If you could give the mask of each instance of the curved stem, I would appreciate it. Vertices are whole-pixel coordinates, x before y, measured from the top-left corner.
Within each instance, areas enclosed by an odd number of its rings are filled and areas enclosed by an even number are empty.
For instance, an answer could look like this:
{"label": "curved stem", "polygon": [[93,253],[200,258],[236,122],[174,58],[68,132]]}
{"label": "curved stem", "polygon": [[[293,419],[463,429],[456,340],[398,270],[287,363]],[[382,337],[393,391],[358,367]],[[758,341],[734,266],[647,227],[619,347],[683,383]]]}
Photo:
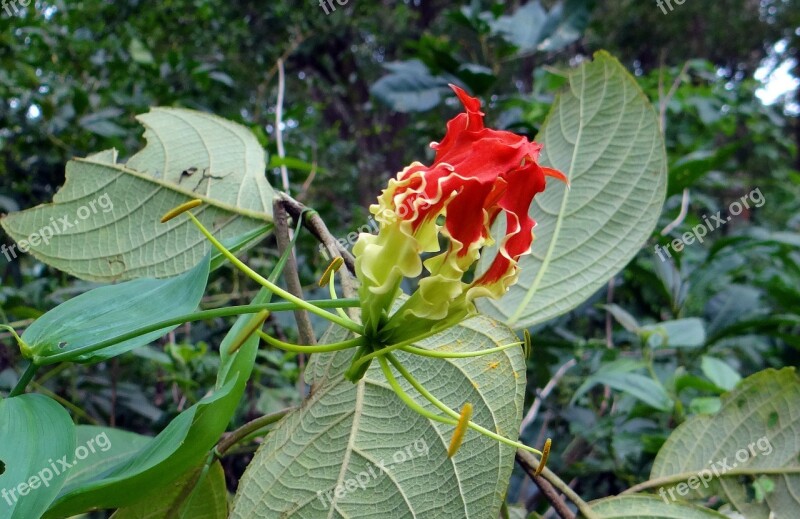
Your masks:
{"label": "curved stem", "polygon": [[[338,295],[337,297],[335,286],[335,272],[331,272],[329,284],[329,291],[331,300],[338,300]],[[349,319],[349,316],[341,308],[337,308],[336,311],[342,318]]]}
{"label": "curved stem", "polygon": [[399,343],[381,348],[361,357],[352,364],[348,371],[348,372],[357,370],[361,366],[372,361],[376,358],[394,351],[405,347],[441,332],[443,330],[435,330],[411,339],[406,340]]}
{"label": "curved stem", "polygon": [[[408,382],[424,397],[434,405],[448,415],[456,419],[460,418],[460,414],[450,408],[440,401],[418,382],[392,354],[386,354],[386,357]],[[514,441],[504,437],[470,421],[468,423],[469,427],[486,436],[513,447],[529,451],[542,457],[542,452],[519,442]]]}
{"label": "curved stem", "polygon": [[[685,472],[648,480],[631,487],[621,493],[623,495],[631,494],[656,487],[681,483],[693,476],[697,476],[697,472]],[[727,478],[731,478],[741,476],[747,476],[774,475],[778,476],[783,475],[795,475],[800,474],[800,468],[783,467],[774,469],[764,468],[753,468],[749,469],[745,468],[733,469],[725,471],[721,476]]]}
{"label": "curved stem", "polygon": [[216,457],[221,458],[235,445],[259,430],[280,420],[295,408],[291,407],[277,412],[259,417],[243,425],[230,433],[220,440],[214,450]]}
{"label": "curved stem", "polygon": [[479,357],[485,355],[502,351],[523,344],[522,342],[517,342],[506,345],[483,350],[466,352],[451,352],[432,350],[428,350],[410,345],[400,348],[400,350],[410,353],[422,356],[434,358],[464,358]]}
{"label": "curved stem", "polygon": [[311,346],[297,345],[284,342],[270,336],[261,330],[255,332],[267,343],[276,348],[292,352],[303,353],[324,353],[344,350],[362,345],[365,339],[360,337],[337,343]]}
{"label": "curved stem", "polygon": [[295,296],[269,281],[249,267],[224,247],[199,221],[191,212],[187,212],[186,214],[204,235],[229,261],[243,272],[254,281],[267,288],[277,295],[293,303],[306,310],[358,334],[363,334],[363,327],[349,319],[342,319],[339,315],[334,315],[320,308],[310,304],[301,298]]}
{"label": "curved stem", "polygon": [[410,408],[419,414],[429,419],[454,426],[457,424],[457,420],[452,420],[435,414],[425,409],[418,404],[402,389],[392,373],[385,358],[380,356],[378,360],[384,374],[391,387],[400,399]]}
{"label": "curved stem", "polygon": [[[258,312],[263,310],[278,311],[292,310],[298,307],[293,303],[284,302],[276,303],[242,305],[196,312],[151,324],[146,326],[106,340],[95,344],[47,356],[35,356],[33,360],[36,365],[40,366],[53,364],[64,361],[68,361],[78,356],[96,351],[133,338],[165,328],[189,322],[219,317],[227,317]],[[309,301],[320,308],[331,307],[338,305],[349,307],[359,306],[360,301],[356,299],[341,299],[336,301],[325,300],[317,301]]]}

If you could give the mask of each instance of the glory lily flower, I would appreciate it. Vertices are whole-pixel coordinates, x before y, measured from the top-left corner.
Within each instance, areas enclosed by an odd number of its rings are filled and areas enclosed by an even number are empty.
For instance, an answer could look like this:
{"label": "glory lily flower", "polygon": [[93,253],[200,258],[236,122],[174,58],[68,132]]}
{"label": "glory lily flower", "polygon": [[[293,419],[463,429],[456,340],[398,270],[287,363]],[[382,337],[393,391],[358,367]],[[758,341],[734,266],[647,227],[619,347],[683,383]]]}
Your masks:
{"label": "glory lily flower", "polygon": [[[377,360],[383,374],[393,391],[405,404],[427,418],[455,427],[448,454],[455,455],[468,428],[501,442],[540,455],[542,468],[547,455],[478,425],[471,420],[472,406],[467,402],[459,414],[431,394],[393,354],[395,350],[436,358],[463,358],[490,355],[523,343],[514,343],[478,351],[434,351],[414,346],[415,342],[454,325],[475,312],[474,299],[484,296],[500,298],[518,278],[520,257],[530,252],[535,223],[528,213],[534,196],[545,189],[547,176],[566,181],[564,174],[538,164],[541,146],[518,134],[485,128],[479,101],[452,85],[466,110],[449,121],[443,141],[430,145],[437,151],[430,167],[415,161],[392,179],[371,210],[380,225],[378,235],[362,234],[355,246],[356,272],[360,285],[361,322],[351,319],[340,307],[335,314],[285,291],[247,266],[215,238],[190,211],[201,202],[189,202],[164,215],[165,222],[185,213],[204,235],[234,266],[296,308],[303,308],[354,333],[354,338],[323,345],[294,345],[273,338],[260,329],[270,309],[261,307],[231,346],[230,354],[254,332],[271,346],[292,352],[327,353],[355,348],[351,364],[343,375],[354,383],[361,379],[373,360]],[[485,269],[470,282],[463,280],[480,256],[482,247],[498,243],[498,252]],[[395,311],[391,309],[401,293],[401,281],[421,275],[424,267],[429,273]],[[440,412],[435,413],[419,405],[398,382],[395,371]],[[326,273],[332,300],[336,300],[333,272],[342,264],[334,261]],[[505,234],[494,238],[490,231],[498,217],[505,217]],[[447,239],[446,249],[440,246],[439,236]],[[434,253],[424,262],[421,255]],[[530,346],[526,335],[526,353]]]}
{"label": "glory lily flower", "polygon": [[[367,332],[387,345],[448,327],[475,312],[473,300],[478,297],[500,298],[518,278],[520,257],[530,252],[535,223],[528,213],[534,196],[545,190],[547,176],[567,181],[562,172],[538,164],[541,145],[513,133],[485,128],[479,99],[471,97],[459,87],[451,85],[466,110],[449,121],[443,141],[430,144],[436,151],[434,163],[428,167],[416,161],[397,175],[370,209],[381,226],[377,235],[361,234],[355,248],[357,276],[361,282],[360,293],[363,323]],[[505,217],[505,235],[499,237],[498,252],[486,269],[469,284],[461,280],[478,259],[482,248],[495,242],[490,229],[500,215]],[[401,281],[421,275],[424,266],[429,275],[420,281],[418,289],[392,314],[391,306],[400,293]],[[447,250],[440,250],[439,234],[448,239]],[[423,262],[421,253],[439,253]]]}

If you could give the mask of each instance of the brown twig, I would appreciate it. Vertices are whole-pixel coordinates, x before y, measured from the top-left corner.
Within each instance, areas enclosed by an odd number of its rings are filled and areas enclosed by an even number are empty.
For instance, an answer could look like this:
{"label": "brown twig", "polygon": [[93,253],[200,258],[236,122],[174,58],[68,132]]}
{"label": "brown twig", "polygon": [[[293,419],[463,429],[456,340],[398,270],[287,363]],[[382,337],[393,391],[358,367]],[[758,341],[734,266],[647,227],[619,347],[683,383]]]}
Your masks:
{"label": "brown twig", "polygon": [[563,519],[575,519],[576,516],[567,506],[551,483],[541,476],[535,475],[538,464],[531,454],[519,448],[516,453],[516,460],[519,465],[524,470],[546,498],[558,515]]}
{"label": "brown twig", "polygon": [[355,271],[355,260],[351,253],[340,244],[332,235],[323,221],[318,214],[312,211],[306,212],[307,207],[283,192],[277,195],[278,201],[295,220],[302,217],[304,227],[321,242],[332,257],[342,256],[347,270],[340,270],[342,289],[344,297],[355,297],[356,293],[353,275]]}
{"label": "brown twig", "polygon": [[[282,130],[283,122],[282,120],[285,89],[285,79],[284,62],[283,58],[279,58],[277,64],[279,76],[278,95],[276,106],[275,120],[276,128],[276,143],[279,159],[285,159],[286,155],[283,140],[283,134]],[[288,175],[288,170],[284,162],[280,167],[282,185],[284,192],[290,193],[290,185]]]}
{"label": "brown twig", "polygon": [[[288,220],[289,216],[284,206],[278,200],[274,205],[274,220],[279,253],[282,254],[292,247]],[[295,257],[293,251],[290,251],[284,268],[284,277],[286,281],[288,291],[299,298],[303,297],[302,286],[300,282]],[[298,328],[298,332],[300,343],[310,345],[316,344],[315,337],[310,319],[306,310],[302,309],[298,309],[294,311],[295,318]]]}
{"label": "brown twig", "polygon": [[676,219],[669,223],[660,233],[663,237],[668,234],[677,227],[682,224],[686,217],[688,213],[690,198],[690,192],[688,188],[684,188],[683,192],[681,204],[681,208],[679,214]]}
{"label": "brown twig", "polygon": [[[666,129],[666,114],[667,106],[676,93],[690,65],[689,61],[686,61],[681,70],[675,79],[668,93],[664,97],[663,92],[663,85],[662,76],[660,76],[659,83],[659,95],[660,99],[659,106],[659,121],[662,133],[665,133]],[[663,69],[663,60],[662,62],[662,71]]]}

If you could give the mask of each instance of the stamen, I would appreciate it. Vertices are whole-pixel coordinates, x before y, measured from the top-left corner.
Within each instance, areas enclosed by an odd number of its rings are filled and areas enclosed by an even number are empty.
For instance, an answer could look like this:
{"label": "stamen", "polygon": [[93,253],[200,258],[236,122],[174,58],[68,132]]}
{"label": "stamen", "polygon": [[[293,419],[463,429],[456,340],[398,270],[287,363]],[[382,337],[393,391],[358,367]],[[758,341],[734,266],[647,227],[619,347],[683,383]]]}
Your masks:
{"label": "stamen", "polygon": [[473,409],[472,404],[466,403],[463,407],[448,449],[448,457],[452,458],[460,448],[471,418]]}
{"label": "stamen", "polygon": [[552,441],[549,437],[546,441],[542,451],[542,455],[537,468],[535,471],[534,475],[537,476],[541,474],[545,467],[548,459]]}
{"label": "stamen", "polygon": [[269,315],[271,313],[267,310],[262,310],[253,316],[250,320],[232,342],[228,350],[229,356],[236,352],[257,329],[261,327]]}
{"label": "stamen", "polygon": [[160,219],[161,223],[165,223],[171,220],[181,214],[202,204],[204,202],[199,199],[195,199],[184,203],[176,207],[164,214],[164,216]]}
{"label": "stamen", "polygon": [[336,256],[330,263],[324,272],[318,283],[319,287],[323,287],[328,284],[333,274],[339,270],[343,264],[345,260],[340,256]]}

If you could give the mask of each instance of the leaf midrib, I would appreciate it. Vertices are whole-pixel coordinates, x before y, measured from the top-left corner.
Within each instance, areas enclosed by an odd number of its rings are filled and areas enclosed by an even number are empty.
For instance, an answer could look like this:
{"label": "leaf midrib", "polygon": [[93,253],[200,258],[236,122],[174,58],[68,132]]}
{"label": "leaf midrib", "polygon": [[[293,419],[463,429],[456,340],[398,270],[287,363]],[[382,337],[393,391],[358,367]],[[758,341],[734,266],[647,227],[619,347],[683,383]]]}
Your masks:
{"label": "leaf midrib", "polygon": [[262,220],[271,223],[273,218],[267,213],[261,212],[234,206],[207,196],[184,188],[172,182],[166,181],[138,171],[128,168],[121,164],[111,164],[92,160],[85,158],[74,158],[73,161],[77,162],[90,164],[115,169],[121,173],[130,175],[142,180],[152,183],[194,199],[200,199],[205,203],[232,213],[238,214],[258,220]]}

